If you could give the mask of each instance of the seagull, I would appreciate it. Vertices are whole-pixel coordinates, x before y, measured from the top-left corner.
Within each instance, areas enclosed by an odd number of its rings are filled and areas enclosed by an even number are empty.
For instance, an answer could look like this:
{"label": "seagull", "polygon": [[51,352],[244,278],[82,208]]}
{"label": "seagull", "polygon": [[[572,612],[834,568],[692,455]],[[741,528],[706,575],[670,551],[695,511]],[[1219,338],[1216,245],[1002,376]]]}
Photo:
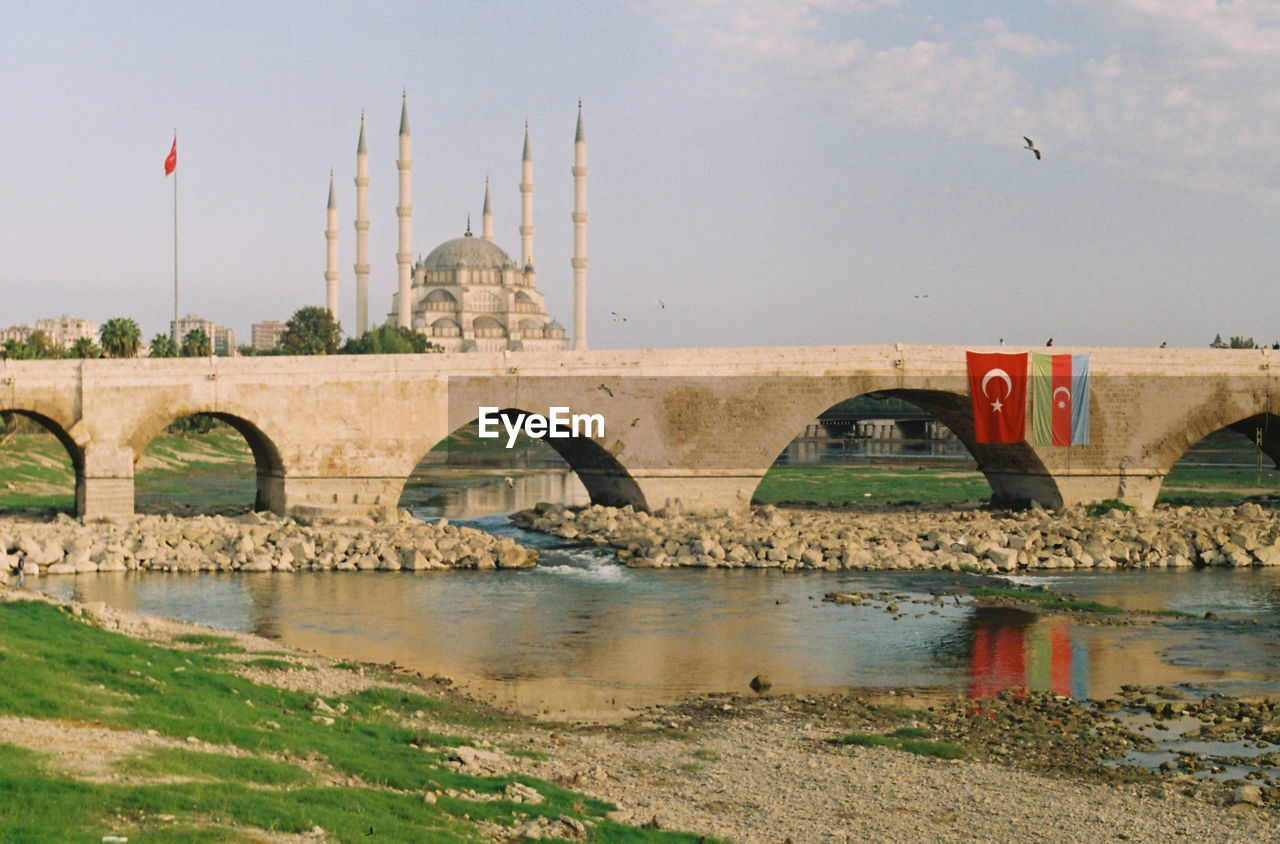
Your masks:
{"label": "seagull", "polygon": [[1048,347],[1049,346],[1053,346],[1053,342],[1054,342],[1052,337],[1050,337],[1047,341],[1045,345]]}
{"label": "seagull", "polygon": [[1033,152],[1037,160],[1041,160],[1041,151],[1036,148],[1033,141],[1029,138],[1024,136],[1025,148]]}
{"label": "seagull", "polygon": [[913,296],[916,299],[924,299],[929,297],[929,294],[917,294]]}
{"label": "seagull", "polygon": [[599,391],[603,391],[607,393],[611,398],[614,395],[611,389],[604,384],[600,384],[597,388]]}
{"label": "seagull", "polygon": [[616,312],[611,312],[613,321],[618,322],[625,322],[627,318],[623,316]]}
{"label": "seagull", "polygon": [[513,478],[508,476],[504,478],[506,485],[510,488],[514,488],[514,482]]}
{"label": "seagull", "polygon": [[656,301],[660,308],[665,309],[665,302],[661,299],[656,300]]}

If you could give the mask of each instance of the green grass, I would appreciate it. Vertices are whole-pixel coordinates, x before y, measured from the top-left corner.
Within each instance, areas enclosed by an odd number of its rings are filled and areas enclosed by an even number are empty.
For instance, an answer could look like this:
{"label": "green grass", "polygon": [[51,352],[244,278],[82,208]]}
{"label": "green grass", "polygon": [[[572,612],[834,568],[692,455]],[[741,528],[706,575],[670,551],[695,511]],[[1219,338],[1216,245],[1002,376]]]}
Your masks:
{"label": "green grass", "polygon": [[999,587],[979,587],[972,592],[975,597],[988,597],[1014,601],[1035,603],[1040,609],[1088,612],[1107,614],[1123,613],[1121,608],[1096,602],[1069,598],[1056,593],[1037,590]]}
{"label": "green grass", "polygon": [[[698,836],[676,832],[627,828],[604,819],[608,804],[522,774],[478,777],[456,772],[446,764],[447,752],[421,749],[454,746],[468,739],[408,729],[401,716],[419,711],[454,715],[453,706],[415,692],[375,688],[325,701],[335,708],[348,707],[330,726],[312,720],[312,695],[255,683],[236,675],[236,666],[213,652],[149,644],[103,630],[49,603],[32,601],[0,604],[0,715],[66,720],[69,731],[78,723],[119,731],[121,735],[154,730],[162,737],[240,748],[236,756],[193,747],[141,749],[116,764],[131,782],[90,783],[53,769],[44,755],[15,746],[0,744],[0,841],[100,841],[105,834],[125,835],[132,841],[259,841],[253,830],[300,834],[320,825],[332,840],[362,841],[371,826],[382,840],[482,841],[476,823],[485,819],[509,827],[523,815],[569,815],[594,825],[594,842],[694,842]],[[536,788],[547,800],[538,806],[440,796],[434,805],[422,801],[426,790],[498,795],[514,780]],[[301,759],[350,786],[326,786],[293,759]],[[222,648],[216,638],[186,637],[210,648]]]}
{"label": "green grass", "polygon": [[988,499],[991,495],[991,487],[978,471],[955,468],[896,469],[892,468],[856,466],[793,465],[772,467],[762,479],[752,500],[759,504],[809,502],[824,504],[847,502],[926,502]]}
{"label": "green grass", "polygon": [[862,746],[880,746],[920,755],[943,759],[962,759],[969,755],[969,751],[963,747],[952,743],[920,738],[901,737],[897,735],[901,728],[893,735],[887,736],[857,732],[850,733],[835,740],[839,744]]}
{"label": "green grass", "polygon": [[1132,512],[1135,508],[1117,499],[1111,498],[1087,504],[1085,510],[1087,515],[1095,518],[1100,517],[1111,511]]}
{"label": "green grass", "polygon": [[228,637],[209,634],[184,634],[174,637],[173,641],[184,644],[189,644],[197,646],[205,653],[244,653],[244,648],[237,644],[232,638]]}
{"label": "green grass", "polygon": [[254,757],[236,757],[221,753],[213,753],[176,748],[159,748],[143,756],[131,757],[120,761],[115,766],[121,773],[141,777],[173,777],[199,779],[211,781],[234,781],[269,786],[291,786],[316,784],[314,776],[300,767],[288,763]]}

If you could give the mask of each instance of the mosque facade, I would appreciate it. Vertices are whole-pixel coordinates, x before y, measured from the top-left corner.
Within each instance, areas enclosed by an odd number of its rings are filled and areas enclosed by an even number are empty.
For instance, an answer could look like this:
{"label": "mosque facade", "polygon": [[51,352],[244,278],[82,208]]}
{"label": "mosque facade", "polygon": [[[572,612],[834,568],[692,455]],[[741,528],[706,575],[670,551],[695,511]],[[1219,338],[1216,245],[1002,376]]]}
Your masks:
{"label": "mosque facade", "polygon": [[[446,241],[415,261],[412,256],[411,147],[407,102],[402,103],[397,166],[399,173],[399,247],[396,254],[398,281],[385,324],[403,326],[422,333],[447,352],[487,351],[568,350],[571,346],[567,330],[547,313],[544,297],[537,289],[533,260],[533,180],[528,125],[525,130],[521,186],[521,254],[518,262],[495,243],[488,183],[485,189],[481,235],[473,235],[469,220],[463,235]],[[574,289],[574,350],[585,350],[585,222],[585,140],[579,102],[573,171],[575,183],[573,275]],[[356,202],[356,337],[368,330],[368,183],[368,160],[363,115],[357,149]],[[338,318],[337,214],[331,173],[328,211],[326,281],[327,307]]]}

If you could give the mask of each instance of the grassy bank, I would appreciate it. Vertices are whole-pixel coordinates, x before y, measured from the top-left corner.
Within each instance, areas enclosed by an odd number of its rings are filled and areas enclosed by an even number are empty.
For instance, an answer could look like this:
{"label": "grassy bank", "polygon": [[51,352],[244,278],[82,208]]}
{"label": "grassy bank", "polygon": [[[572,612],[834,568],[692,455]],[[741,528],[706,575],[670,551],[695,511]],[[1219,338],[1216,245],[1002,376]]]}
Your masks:
{"label": "grassy bank", "polygon": [[761,481],[753,498],[756,503],[767,504],[809,502],[828,504],[847,502],[912,503],[947,501],[982,500],[990,497],[991,489],[984,477],[977,471],[950,468],[912,467],[801,465],[772,467]]}
{"label": "grassy bank", "polygon": [[[611,805],[525,775],[471,776],[448,762],[469,739],[452,734],[481,728],[488,717],[425,693],[387,686],[322,698],[244,678],[238,660],[292,661],[277,651],[246,655],[232,639],[204,634],[161,645],[108,631],[62,607],[34,600],[0,603],[0,719],[7,741],[0,741],[0,840],[36,842],[100,841],[111,834],[137,842],[262,841],[265,834],[312,834],[318,826],[328,840],[481,841],[486,825],[510,829],[536,818],[569,818],[593,831],[591,840],[605,842],[693,842],[696,835],[619,826],[605,817]],[[29,737],[46,728],[59,732],[78,753],[58,755]],[[515,802],[521,786],[537,791],[543,802]],[[84,768],[89,756],[100,764]]]}

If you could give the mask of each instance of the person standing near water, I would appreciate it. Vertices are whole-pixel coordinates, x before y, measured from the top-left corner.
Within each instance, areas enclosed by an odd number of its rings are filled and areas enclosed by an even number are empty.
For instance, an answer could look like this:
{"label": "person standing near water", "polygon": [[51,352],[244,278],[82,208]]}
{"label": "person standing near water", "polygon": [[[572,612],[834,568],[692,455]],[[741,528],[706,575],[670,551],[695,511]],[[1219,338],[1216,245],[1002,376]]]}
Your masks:
{"label": "person standing near water", "polygon": [[21,588],[24,584],[24,577],[26,569],[25,553],[20,552],[18,557],[17,570],[17,586]]}

